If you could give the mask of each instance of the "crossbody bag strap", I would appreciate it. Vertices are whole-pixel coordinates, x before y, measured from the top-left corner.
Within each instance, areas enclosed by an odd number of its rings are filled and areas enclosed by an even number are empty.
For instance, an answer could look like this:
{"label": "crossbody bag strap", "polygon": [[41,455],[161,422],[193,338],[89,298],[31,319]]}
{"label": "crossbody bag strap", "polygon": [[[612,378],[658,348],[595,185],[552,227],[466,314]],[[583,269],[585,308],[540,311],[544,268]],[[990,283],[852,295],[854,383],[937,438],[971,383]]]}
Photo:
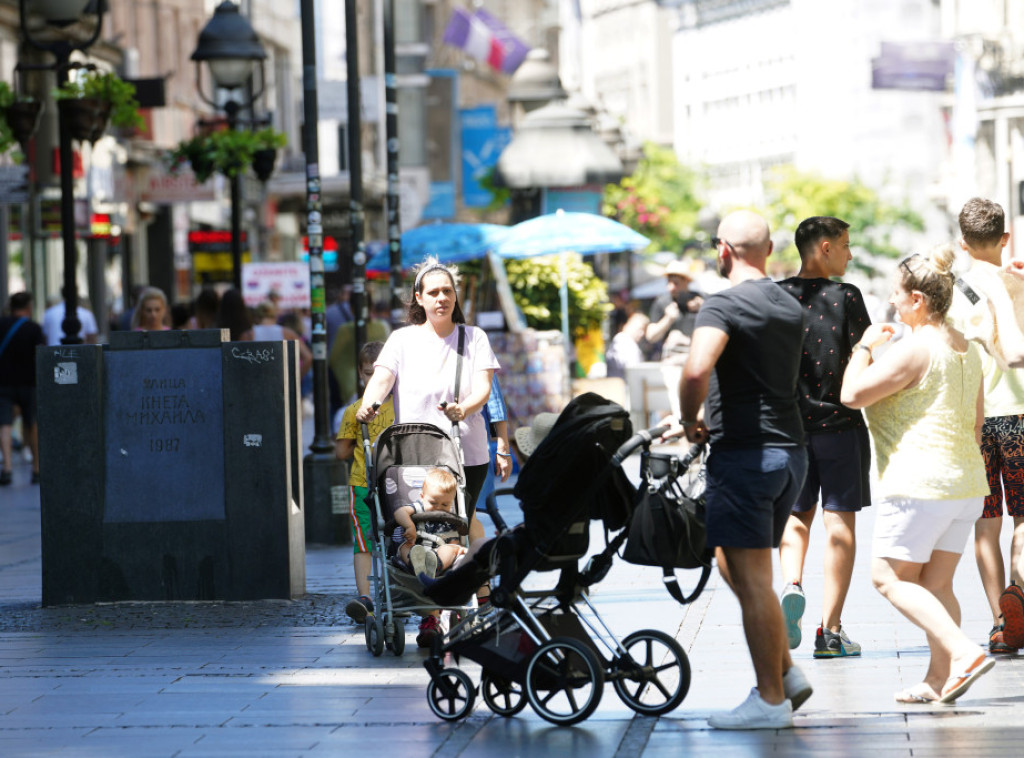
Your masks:
{"label": "crossbody bag strap", "polygon": [[711,573],[711,565],[704,565],[697,586],[689,596],[684,597],[675,574],[674,569],[665,567],[663,569],[663,581],[669,594],[681,605],[689,604],[699,596],[707,583]]}
{"label": "crossbody bag strap", "polygon": [[22,316],[13,324],[4,337],[4,338],[0,344],[0,356],[2,356],[7,346],[19,328],[28,321],[28,317]]}
{"label": "crossbody bag strap", "polygon": [[975,291],[963,278],[958,277],[954,280],[956,285],[967,298],[970,301],[971,305],[975,305],[980,301],[980,296]]}
{"label": "crossbody bag strap", "polygon": [[459,329],[457,353],[456,373],[455,378],[454,399],[455,403],[459,403],[461,376],[462,372],[464,348],[465,348],[465,326],[460,324],[458,328]]}

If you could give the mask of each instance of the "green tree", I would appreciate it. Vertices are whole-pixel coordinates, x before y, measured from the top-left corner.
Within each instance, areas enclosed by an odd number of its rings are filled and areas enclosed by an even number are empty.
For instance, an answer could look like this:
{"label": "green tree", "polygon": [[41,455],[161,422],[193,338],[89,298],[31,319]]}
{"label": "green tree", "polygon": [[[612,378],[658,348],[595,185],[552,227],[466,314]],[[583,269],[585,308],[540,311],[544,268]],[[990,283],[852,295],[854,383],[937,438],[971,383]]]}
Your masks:
{"label": "green tree", "polygon": [[[526,317],[527,325],[533,328],[559,330],[561,326],[560,303],[561,267],[560,254],[522,259],[509,259],[504,262],[515,301]],[[566,259],[570,336],[578,337],[593,329],[599,328],[610,307],[608,300],[606,283],[597,277],[592,267],[576,253],[564,253]]]}
{"label": "green tree", "polygon": [[[907,254],[905,250],[897,248],[892,241],[896,232],[921,231],[924,227],[922,218],[906,204],[891,204],[881,199],[876,191],[857,180],[830,180],[814,173],[801,172],[790,166],[774,169],[765,186],[767,207],[761,211],[774,231],[788,233],[791,240],[797,226],[803,219],[813,216],[831,216],[839,218],[850,224],[851,245],[877,256],[892,258]],[[790,243],[783,249],[774,252],[780,259],[795,265],[800,260],[794,244]],[[855,256],[852,265],[872,272],[871,265]]]}
{"label": "green tree", "polygon": [[695,237],[697,216],[701,205],[698,194],[702,184],[701,177],[697,172],[679,163],[673,150],[653,143],[645,143],[642,156],[633,175],[624,178],[619,184],[606,185],[603,201],[603,213],[617,220],[651,239],[651,248],[658,250],[680,251],[683,242]]}

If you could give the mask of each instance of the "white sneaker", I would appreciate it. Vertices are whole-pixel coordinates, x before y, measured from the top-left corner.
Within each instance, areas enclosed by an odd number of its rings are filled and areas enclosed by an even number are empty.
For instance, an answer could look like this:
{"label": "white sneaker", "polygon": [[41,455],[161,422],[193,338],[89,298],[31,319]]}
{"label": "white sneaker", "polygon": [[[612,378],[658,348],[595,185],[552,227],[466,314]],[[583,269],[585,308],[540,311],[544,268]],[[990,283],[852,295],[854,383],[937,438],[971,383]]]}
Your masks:
{"label": "white sneaker", "polygon": [[813,688],[802,671],[794,664],[782,677],[784,692],[785,696],[790,700],[794,712],[810,697],[813,692]]}
{"label": "white sneaker", "polygon": [[780,705],[771,705],[762,700],[756,686],[745,701],[732,711],[712,714],[708,719],[708,724],[713,728],[727,730],[782,729],[793,727],[792,707],[790,700],[784,700]]}
{"label": "white sneaker", "polygon": [[782,593],[780,599],[781,608],[784,616],[789,649],[794,649],[799,646],[802,638],[801,627],[802,616],[806,605],[806,597],[800,585],[794,582],[787,584]]}

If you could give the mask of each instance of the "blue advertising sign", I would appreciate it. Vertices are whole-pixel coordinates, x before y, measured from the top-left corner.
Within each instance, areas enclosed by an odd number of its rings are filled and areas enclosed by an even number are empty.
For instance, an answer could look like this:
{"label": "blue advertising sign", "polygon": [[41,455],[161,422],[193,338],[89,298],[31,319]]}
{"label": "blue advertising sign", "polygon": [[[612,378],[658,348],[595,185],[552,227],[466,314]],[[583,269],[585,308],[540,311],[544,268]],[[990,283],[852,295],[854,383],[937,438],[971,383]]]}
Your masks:
{"label": "blue advertising sign", "polygon": [[495,105],[484,105],[477,107],[461,109],[460,116],[462,139],[462,180],[464,205],[468,207],[486,207],[492,201],[492,193],[480,185],[480,181],[497,163],[499,156],[511,139],[511,128],[498,126],[497,111]]}

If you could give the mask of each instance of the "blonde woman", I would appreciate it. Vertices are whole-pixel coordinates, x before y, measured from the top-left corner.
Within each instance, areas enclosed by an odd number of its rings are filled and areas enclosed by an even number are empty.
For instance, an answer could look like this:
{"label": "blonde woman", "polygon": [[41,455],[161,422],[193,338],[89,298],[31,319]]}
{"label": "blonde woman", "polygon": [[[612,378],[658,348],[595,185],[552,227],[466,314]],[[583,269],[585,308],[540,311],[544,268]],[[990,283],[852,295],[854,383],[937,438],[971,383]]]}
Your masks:
{"label": "blonde woman", "polygon": [[155,287],[147,287],[140,293],[137,304],[133,312],[131,326],[133,330],[148,331],[158,331],[170,329],[170,310],[167,299],[163,291]]}
{"label": "blonde woman", "polygon": [[898,703],[953,702],[995,664],[960,628],[960,607],[953,593],[953,575],[989,490],[979,446],[983,415],[982,372],[979,348],[947,323],[946,315],[953,297],[953,249],[944,246],[926,256],[914,255],[898,263],[890,302],[909,333],[876,357],[875,351],[892,340],[895,330],[891,324],[870,325],[855,347],[842,381],[841,402],[851,408],[865,408],[874,448],[879,482],[875,494],[878,499],[873,545],[872,580],[879,592],[926,634],[931,656],[923,681],[896,694]]}

